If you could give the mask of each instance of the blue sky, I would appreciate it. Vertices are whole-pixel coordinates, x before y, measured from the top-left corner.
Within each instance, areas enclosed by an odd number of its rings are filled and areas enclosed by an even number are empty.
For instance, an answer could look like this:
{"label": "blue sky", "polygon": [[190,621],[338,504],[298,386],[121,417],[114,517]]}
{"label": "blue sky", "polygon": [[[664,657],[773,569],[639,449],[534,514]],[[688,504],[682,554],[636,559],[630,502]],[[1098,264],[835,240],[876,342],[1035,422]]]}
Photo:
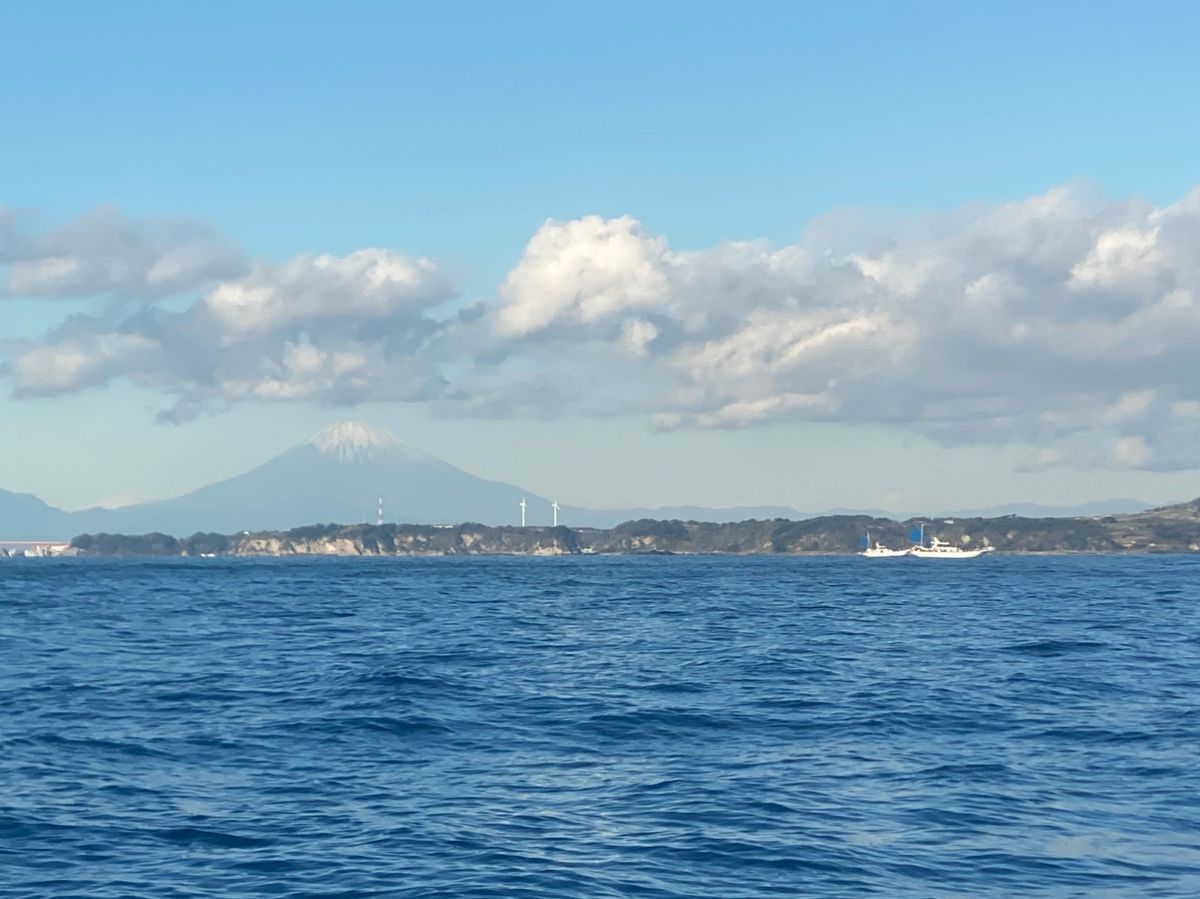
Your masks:
{"label": "blue sky", "polygon": [[[1145,316],[1097,322],[1065,300],[1050,314],[1062,341],[1130,338],[1108,351],[1133,362],[1107,379],[1101,358],[1051,404],[983,364],[948,369],[955,334],[910,353],[938,361],[923,380],[980,381],[970,399],[943,391],[915,408],[888,408],[846,388],[849,379],[912,396],[913,359],[871,373],[853,355],[892,356],[891,340],[839,352],[825,388],[808,368],[765,377],[748,370],[734,388],[686,365],[704,347],[750,338],[738,323],[765,317],[794,341],[771,350],[776,361],[831,322],[874,321],[837,273],[773,279],[783,261],[718,252],[732,240],[877,261],[893,245],[911,275],[928,260],[975,252],[980,228],[993,238],[1046,219],[1034,199],[1062,189],[1053,226],[1079,238],[1061,272],[1079,271],[1106,234],[1161,234],[1186,235],[1200,141],[1194,48],[1200,17],[1194,4],[832,4],[617,3],[589,9],[562,4],[39,4],[5,7],[0,201],[15,217],[17,233],[36,243],[101,208],[161,246],[161,219],[186,220],[235,247],[244,269],[209,270],[151,298],[109,282],[63,290],[11,275],[0,308],[2,488],[25,490],[70,507],[113,499],[164,497],[245,468],[340,418],[367,419],[472,470],[585,504],[786,502],[805,509],[844,505],[938,508],[1028,499],[1066,503],[1123,494],[1161,501],[1200,493],[1199,459],[1188,456],[1191,372],[1181,351],[1133,331]],[[436,263],[438,277],[419,298],[388,295],[388,318],[323,311],[253,344],[262,358],[296,345],[369,357],[371,389],[311,387],[246,397],[212,379],[240,365],[237,384],[251,384],[251,352],[207,364],[199,356],[224,351],[173,330],[173,348],[198,357],[186,374],[142,347],[169,326],[143,320],[203,304],[221,282],[312,292],[304,273],[246,275],[320,253],[342,258],[367,247]],[[1024,364],[1061,384],[1077,351],[1055,354],[1008,342],[963,352],[1003,372]],[[669,282],[595,281],[620,261],[595,256],[617,240],[650,254]],[[525,251],[536,235],[591,262],[593,281],[567,287],[544,276],[554,259]],[[1172,249],[1138,250],[1144,284],[1195,286]],[[107,355],[74,381],[33,366],[63,359],[21,354],[62,347]],[[435,355],[407,343],[415,326],[475,306],[483,322],[437,332]],[[1108,267],[1088,288],[1152,308],[1164,299]],[[557,317],[535,331],[485,327],[512,309],[559,302]],[[1025,272],[1021,245],[977,262],[971,274]],[[876,267],[861,276],[926,310],[932,302]],[[155,421],[181,395],[200,412],[179,425]],[[512,397],[566,386],[569,397],[532,409]],[[636,225],[544,231],[545,223],[590,221],[636,220]],[[726,300],[720,286],[752,269],[763,282]],[[605,309],[632,295],[608,325],[586,310],[589,289]],[[632,356],[618,351],[622,339],[651,327],[658,336]],[[706,294],[703,326],[685,306],[694,292]],[[999,224],[989,211],[1015,205],[1020,225]],[[343,282],[322,301],[356,308]],[[393,385],[434,373],[444,388]],[[585,296],[579,311],[564,310],[565,296]],[[386,347],[362,335],[387,328]],[[980,428],[982,409],[1002,424]],[[1063,283],[1045,284],[1048,305]]]}

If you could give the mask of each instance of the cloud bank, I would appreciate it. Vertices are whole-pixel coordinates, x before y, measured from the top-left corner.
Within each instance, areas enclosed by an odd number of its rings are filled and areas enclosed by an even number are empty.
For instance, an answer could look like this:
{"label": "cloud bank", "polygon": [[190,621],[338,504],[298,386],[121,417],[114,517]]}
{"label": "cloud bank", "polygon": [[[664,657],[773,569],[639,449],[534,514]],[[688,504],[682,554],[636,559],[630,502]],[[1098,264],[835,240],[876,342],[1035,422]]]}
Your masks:
{"label": "cloud bank", "polygon": [[247,264],[236,243],[203,224],[186,220],[131,220],[112,207],[103,207],[61,227],[37,234],[22,229],[19,216],[0,208],[0,263],[5,265],[4,292],[8,295],[47,298],[74,298],[106,295],[125,300],[157,299],[200,286],[213,280],[238,274]]}
{"label": "cloud bank", "polygon": [[103,297],[105,310],[73,317],[36,340],[7,343],[5,369],[17,397],[52,396],[125,378],[175,397],[163,418],[176,421],[235,402],[307,400],[342,405],[369,400],[426,401],[445,415],[556,415],[573,408],[594,414],[643,414],[659,428],[744,427],[783,419],[880,423],[903,427],[945,443],[1018,441],[1029,448],[1026,470],[1072,465],[1169,469],[1200,466],[1200,189],[1167,206],[1107,199],[1070,185],[1024,201],[884,224],[862,215],[818,221],[793,245],[737,241],[702,250],[679,250],[631,217],[547,221],[533,236],[492,299],[464,308],[451,282],[433,261],[382,249],[295,258],[276,265],[248,260],[233,243],[199,226],[131,221],[109,209],[44,235],[31,235],[14,216],[0,214],[0,258],[5,294],[30,298]]}

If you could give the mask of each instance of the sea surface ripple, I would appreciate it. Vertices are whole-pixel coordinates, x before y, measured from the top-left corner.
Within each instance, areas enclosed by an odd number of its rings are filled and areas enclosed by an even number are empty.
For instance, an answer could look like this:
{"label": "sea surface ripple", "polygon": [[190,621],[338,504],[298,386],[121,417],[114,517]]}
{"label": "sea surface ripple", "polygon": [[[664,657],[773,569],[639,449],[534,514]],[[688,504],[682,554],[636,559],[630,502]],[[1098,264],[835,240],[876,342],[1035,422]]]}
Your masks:
{"label": "sea surface ripple", "polygon": [[1200,559],[1185,557],[993,557],[966,563],[818,558],[644,557],[363,559],[15,560],[0,562],[0,896],[625,897],[923,896],[1200,896]]}

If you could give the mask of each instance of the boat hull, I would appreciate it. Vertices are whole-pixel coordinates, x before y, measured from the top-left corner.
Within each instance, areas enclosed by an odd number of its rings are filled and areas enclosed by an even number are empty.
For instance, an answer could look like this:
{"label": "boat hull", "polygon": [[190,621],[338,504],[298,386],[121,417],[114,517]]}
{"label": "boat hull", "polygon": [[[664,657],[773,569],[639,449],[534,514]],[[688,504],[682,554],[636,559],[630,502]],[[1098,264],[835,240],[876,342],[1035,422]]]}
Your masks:
{"label": "boat hull", "polygon": [[896,558],[905,557],[911,554],[909,550],[876,549],[872,548],[858,554],[866,558]]}
{"label": "boat hull", "polygon": [[938,559],[949,559],[962,560],[976,558],[992,551],[988,548],[973,550],[934,550],[914,547],[909,553],[916,558]]}

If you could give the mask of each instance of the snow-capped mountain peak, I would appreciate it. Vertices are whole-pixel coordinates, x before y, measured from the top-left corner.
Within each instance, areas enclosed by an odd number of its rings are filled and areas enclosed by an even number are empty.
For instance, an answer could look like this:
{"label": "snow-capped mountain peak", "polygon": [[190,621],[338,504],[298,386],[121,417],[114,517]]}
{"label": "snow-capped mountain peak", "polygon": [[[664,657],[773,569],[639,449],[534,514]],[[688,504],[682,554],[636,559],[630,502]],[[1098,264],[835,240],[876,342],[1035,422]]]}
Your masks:
{"label": "snow-capped mountain peak", "polygon": [[339,461],[348,462],[367,460],[383,454],[389,454],[399,451],[411,456],[417,455],[406,443],[388,431],[374,428],[358,421],[344,421],[328,426],[308,441],[322,454],[336,457]]}

